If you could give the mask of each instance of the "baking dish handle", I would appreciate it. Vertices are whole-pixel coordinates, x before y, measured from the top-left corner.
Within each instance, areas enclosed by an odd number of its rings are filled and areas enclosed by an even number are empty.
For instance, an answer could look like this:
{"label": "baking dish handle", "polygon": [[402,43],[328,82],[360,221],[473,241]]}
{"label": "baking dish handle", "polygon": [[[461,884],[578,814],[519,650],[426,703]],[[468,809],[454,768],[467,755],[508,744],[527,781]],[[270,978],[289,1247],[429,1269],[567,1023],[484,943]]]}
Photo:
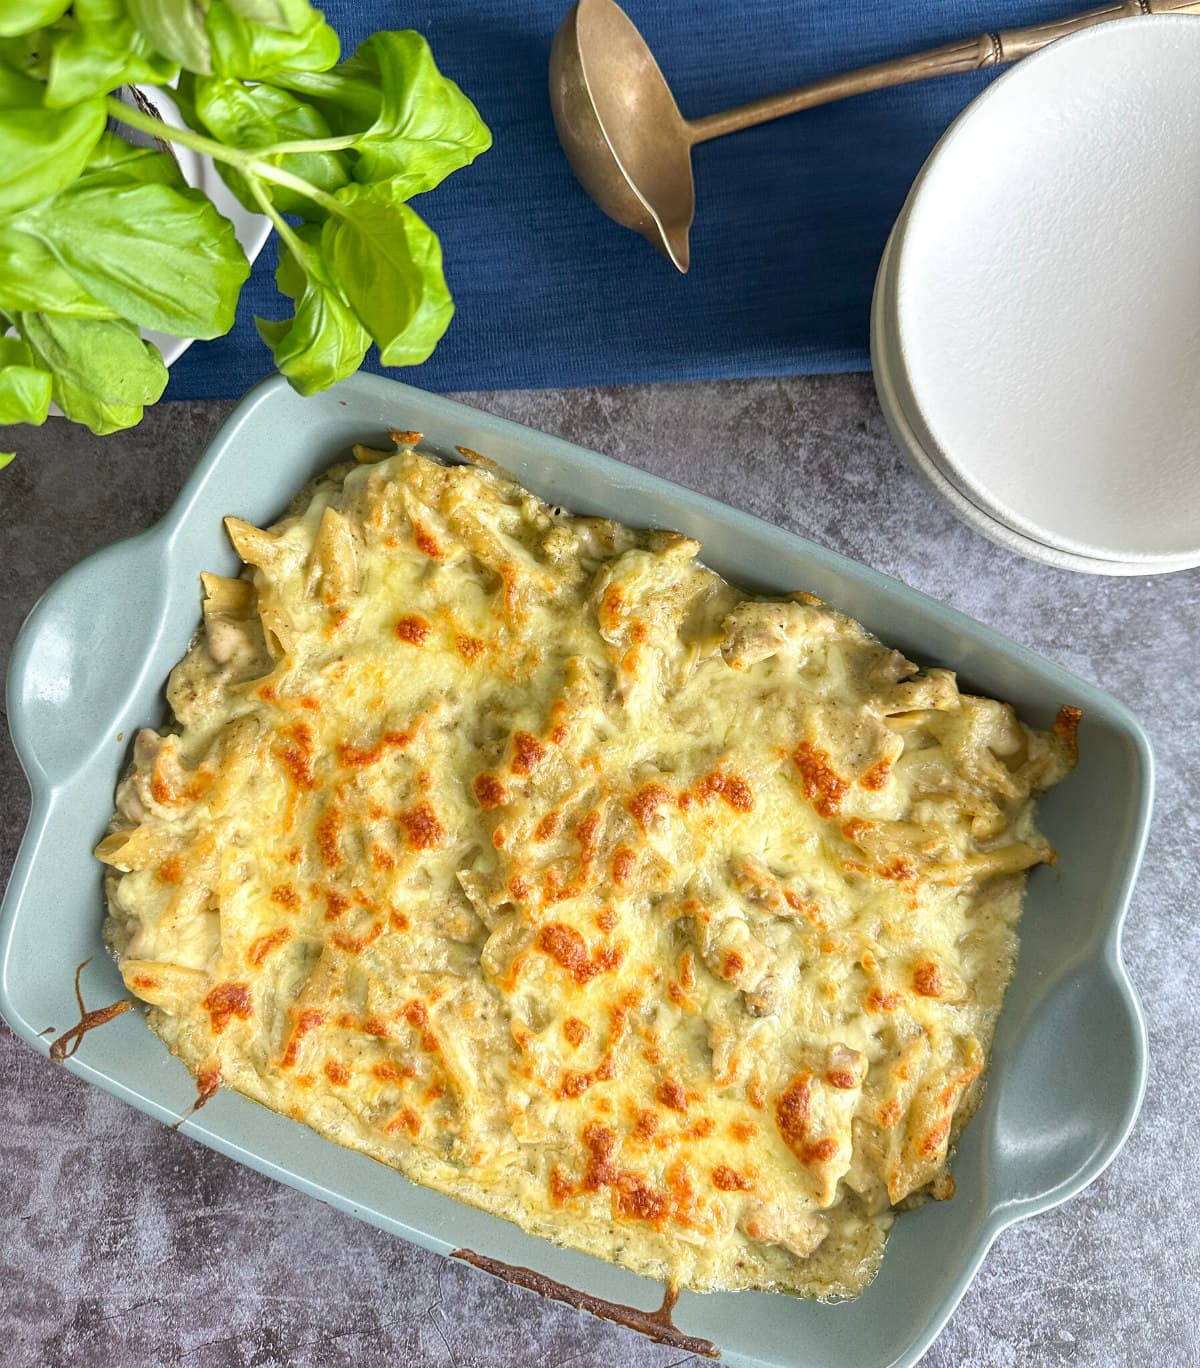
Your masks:
{"label": "baking dish handle", "polygon": [[[139,698],[167,614],[168,578],[149,532],[99,551],[66,572],[34,606],[16,639],[7,681],[8,716],[15,748],[31,783],[59,784],[78,773],[99,748],[117,743],[135,700],[145,712],[148,700]],[[119,642],[112,641],[113,625],[120,634]]]}
{"label": "baking dish handle", "polygon": [[1117,1154],[1134,1126],[1144,1094],[1148,1059],[1145,1022],[1137,995],[1121,960],[1115,935],[1104,955],[1077,967],[1049,996],[1022,1033],[1017,1055],[1006,1071],[996,1112],[990,1159],[996,1229],[1064,1202],[1096,1179]]}

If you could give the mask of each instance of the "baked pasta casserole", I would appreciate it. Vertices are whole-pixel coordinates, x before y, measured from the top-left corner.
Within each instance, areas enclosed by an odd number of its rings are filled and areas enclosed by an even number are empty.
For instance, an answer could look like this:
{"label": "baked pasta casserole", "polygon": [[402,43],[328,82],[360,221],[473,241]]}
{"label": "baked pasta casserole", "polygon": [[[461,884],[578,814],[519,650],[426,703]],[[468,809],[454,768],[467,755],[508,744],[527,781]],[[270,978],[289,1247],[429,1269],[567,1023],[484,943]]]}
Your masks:
{"label": "baked pasta casserole", "polygon": [[952,1192],[947,1155],[979,1098],[995,1023],[1013,967],[1026,870],[1055,856],[1034,823],[1034,798],[1073,766],[1077,712],[1065,707],[1052,731],[1030,730],[1006,704],[961,693],[947,669],[921,669],[814,596],[750,598],[700,563],[695,540],[565,513],[483,466],[359,450],[357,463],[334,468],[267,531],[231,516],[225,525],[246,570],[237,579],[203,574],[203,629],[169,680],[173,726],[140,732],[99,857],[108,865],[109,938],[130,991],[150,1006],[149,1023],[198,1080],[202,1097],[227,1086],[439,1190],[552,1240],[692,1289],[781,1288],[827,1298],[854,1295],[872,1278],[897,1207]]}

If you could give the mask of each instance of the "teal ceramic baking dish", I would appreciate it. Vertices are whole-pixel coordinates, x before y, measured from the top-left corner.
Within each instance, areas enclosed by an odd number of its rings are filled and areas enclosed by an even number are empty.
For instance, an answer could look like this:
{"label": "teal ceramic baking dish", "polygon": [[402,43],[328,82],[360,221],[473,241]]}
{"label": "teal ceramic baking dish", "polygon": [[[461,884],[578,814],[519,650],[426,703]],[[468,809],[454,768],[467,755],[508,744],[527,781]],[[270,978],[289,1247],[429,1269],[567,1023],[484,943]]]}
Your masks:
{"label": "teal ceramic baking dish", "polygon": [[[1146,1074],[1145,1022],[1120,957],[1120,928],[1142,852],[1151,803],[1152,759],[1140,725],[1120,703],[1044,658],[899,583],[736,510],[549,436],[390,381],[361,375],[320,396],[302,400],[277,378],[252,391],[226,424],[166,518],[156,528],[90,557],[63,577],[35,607],[18,638],[8,682],[9,723],[32,789],[32,814],[0,916],[0,1009],[15,1031],[45,1054],[44,1030],[74,1023],[73,970],[90,957],[83,984],[91,1007],[122,997],[120,977],[102,949],[102,876],[90,853],[111,811],[113,792],[136,727],[163,717],[163,682],[197,626],[199,570],[235,570],[220,518],[230,512],[263,525],[281,513],[293,492],[357,441],[384,445],[387,428],[419,429],[424,448],[454,460],[459,444],[483,452],[552,503],[637,524],[676,528],[702,540],[706,562],[734,581],[762,591],[810,590],[848,612],[916,660],[952,665],[971,688],[1013,701],[1030,722],[1047,726],[1063,702],[1084,708],[1079,769],[1043,801],[1041,822],[1061,858],[1031,878],[1019,966],[1001,1019],[986,1098],[958,1145],[956,1197],[901,1217],[876,1282],[854,1303],[822,1305],[770,1294],[683,1295],[674,1315],[681,1331],[715,1341],[728,1364],[812,1368],[898,1368],[916,1363],[944,1324],[1001,1229],[1069,1198],[1097,1176],[1120,1148],[1138,1112]],[[619,1303],[655,1307],[663,1289],[612,1266],[525,1235],[509,1224],[411,1184],[399,1175],[239,1096],[222,1092],[184,1126],[196,1140],[433,1251],[472,1249]],[[66,1067],[163,1121],[175,1120],[195,1098],[192,1080],[133,1011],[90,1035]]]}

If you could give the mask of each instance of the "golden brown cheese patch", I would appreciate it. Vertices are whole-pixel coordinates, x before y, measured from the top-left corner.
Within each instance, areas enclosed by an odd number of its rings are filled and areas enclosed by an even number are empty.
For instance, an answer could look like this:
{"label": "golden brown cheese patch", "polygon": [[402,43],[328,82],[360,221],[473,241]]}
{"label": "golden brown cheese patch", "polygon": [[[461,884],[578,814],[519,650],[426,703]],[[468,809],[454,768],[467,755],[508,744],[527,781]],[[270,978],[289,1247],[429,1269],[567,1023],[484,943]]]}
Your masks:
{"label": "golden brown cheese patch", "polygon": [[254,968],[259,968],[271,951],[285,943],[291,936],[291,930],[286,927],[279,927],[253,940],[247,952],[247,960]]}
{"label": "golden brown cheese patch", "polygon": [[245,1020],[252,1016],[253,1002],[249,987],[245,983],[225,982],[216,984],[203,1000],[203,1007],[208,1012],[213,1034],[219,1036],[233,1018]]}
{"label": "golden brown cheese patch", "polygon": [[526,732],[517,732],[513,739],[513,758],[511,764],[512,771],[519,775],[527,776],[533,773],[545,756],[545,750],[535,737]]}
{"label": "golden brown cheese patch", "polygon": [[306,723],[297,723],[283,729],[281,743],[276,752],[296,788],[303,791],[311,791],[315,786],[313,771],[313,729]]}
{"label": "golden brown cheese patch", "polygon": [[568,1245],[691,1288],[781,1287],[816,1296],[853,1296],[877,1268],[895,1204],[953,1192],[946,1159],[973,1106],[1012,962],[1025,870],[1053,856],[1034,824],[1033,799],[1074,763],[1079,715],[1065,707],[1049,732],[1025,728],[1005,705],[961,694],[948,671],[922,671],[809,594],[773,601],[749,598],[703,566],[686,537],[565,514],[487,470],[367,451],[271,530],[228,525],[249,568],[240,580],[206,577],[206,623],[167,689],[178,727],[140,734],[100,856],[111,868],[108,933],[130,990],[152,1004],[151,1025],[207,1086],[237,1090],[429,1185]]}
{"label": "golden brown cheese patch", "polygon": [[680,794],[677,800],[679,806],[685,809],[695,802],[704,802],[718,796],[730,807],[739,812],[747,813],[753,810],[754,804],[753,793],[748,783],[738,775],[713,772],[706,775],[690,790]]}
{"label": "golden brown cheese patch", "polygon": [[413,646],[422,646],[430,636],[431,626],[427,619],[419,615],[406,615],[398,620],[395,626],[395,634],[399,640]]}
{"label": "golden brown cheese patch", "polygon": [[402,812],[398,815],[399,821],[405,832],[410,846],[417,850],[426,850],[444,843],[446,839],[446,831],[433,808],[429,802],[420,802],[410,809]]}
{"label": "golden brown cheese patch", "polygon": [[643,832],[647,832],[658,809],[672,800],[671,792],[659,783],[649,783],[638,790],[629,801],[629,809]]}
{"label": "golden brown cheese patch", "polygon": [[941,997],[943,986],[940,971],[938,965],[930,960],[916,966],[913,972],[912,980],[914,991],[923,996],[933,998]]}
{"label": "golden brown cheese patch", "polygon": [[622,957],[619,948],[610,946],[590,952],[582,935],[572,927],[560,922],[553,922],[542,927],[537,936],[536,947],[555,961],[582,987],[597,975],[616,968]]}
{"label": "golden brown cheese patch", "polygon": [[804,740],[793,751],[792,758],[800,777],[805,794],[822,817],[831,818],[839,811],[843,797],[849,788],[849,781],[839,775],[833,767],[828,753]]}

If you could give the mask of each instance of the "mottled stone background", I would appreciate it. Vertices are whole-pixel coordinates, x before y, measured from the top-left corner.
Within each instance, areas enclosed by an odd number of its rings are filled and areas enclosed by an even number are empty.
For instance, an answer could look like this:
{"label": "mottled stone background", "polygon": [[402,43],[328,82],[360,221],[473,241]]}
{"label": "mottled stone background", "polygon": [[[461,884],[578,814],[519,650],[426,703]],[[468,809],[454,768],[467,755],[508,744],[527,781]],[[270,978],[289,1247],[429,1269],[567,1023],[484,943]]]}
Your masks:
{"label": "mottled stone background", "polygon": [[[1148,726],[1159,764],[1158,801],[1151,843],[1124,942],[1149,1017],[1152,1063],[1147,1103],[1130,1141],[1106,1175],[1076,1200],[1004,1234],[926,1363],[942,1368],[978,1365],[1180,1368],[1200,1364],[1200,971],[1196,924],[1200,866],[1200,714],[1200,571],[1149,580],[1101,579],[1054,571],[1010,556],[963,528],[905,466],[888,437],[867,376],[618,389],[466,395],[467,401],[602,450],[775,521],[899,577],[1047,653],[1127,701]],[[47,1064],[0,1026],[0,1364],[8,1368],[126,1368],[131,1365],[495,1368],[654,1368],[701,1363],[402,1243],[216,1155]],[[19,436],[21,459],[0,477],[0,667],[23,616],[48,583],[93,549],[152,524],[165,510],[231,404],[160,405],[138,430],[98,441],[56,422]],[[0,881],[7,875],[27,813],[27,790],[4,732],[0,741]]]}

